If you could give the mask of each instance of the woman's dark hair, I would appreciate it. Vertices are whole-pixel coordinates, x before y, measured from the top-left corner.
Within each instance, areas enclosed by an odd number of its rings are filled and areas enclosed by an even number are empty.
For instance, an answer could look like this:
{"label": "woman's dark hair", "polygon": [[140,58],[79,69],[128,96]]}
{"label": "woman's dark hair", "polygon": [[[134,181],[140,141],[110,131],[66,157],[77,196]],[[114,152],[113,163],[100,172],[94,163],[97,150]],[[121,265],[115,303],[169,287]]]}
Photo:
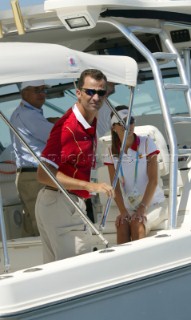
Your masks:
{"label": "woman's dark hair", "polygon": [[[117,133],[113,131],[111,127],[111,150],[113,155],[115,156],[119,156],[121,144],[121,142],[119,138]],[[128,110],[129,108],[129,107],[124,105],[120,105],[114,108],[116,109],[114,110],[118,111],[125,110],[123,109]],[[113,114],[114,115],[113,111],[110,116],[112,118]]]}
{"label": "woman's dark hair", "polygon": [[98,81],[103,79],[103,81],[104,79],[107,85],[107,78],[100,70],[94,69],[87,69],[85,70],[81,73],[81,74],[77,84],[77,87],[80,91],[83,87],[84,83],[86,77],[89,76],[94,79]]}

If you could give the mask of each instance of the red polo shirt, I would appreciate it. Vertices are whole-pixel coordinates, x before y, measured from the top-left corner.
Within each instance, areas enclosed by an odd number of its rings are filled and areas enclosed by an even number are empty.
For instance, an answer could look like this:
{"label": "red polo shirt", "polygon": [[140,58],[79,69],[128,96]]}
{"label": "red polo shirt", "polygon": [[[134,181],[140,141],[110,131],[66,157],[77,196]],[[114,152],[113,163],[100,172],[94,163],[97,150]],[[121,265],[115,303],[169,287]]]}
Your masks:
{"label": "red polo shirt", "polygon": [[[95,158],[94,156],[96,144],[96,124],[97,120],[95,118],[91,127],[90,127],[82,116],[82,114],[78,120],[72,108],[70,108],[67,112],[61,119],[57,121],[51,132],[45,148],[43,151],[41,156],[43,160],[49,163],[55,167],[60,171],[70,177],[86,181],[90,181],[90,175],[91,169],[94,165]],[[89,192],[85,190],[71,190],[69,191],[81,197],[85,198],[89,198],[90,196]],[[84,121],[86,124],[84,127]]]}

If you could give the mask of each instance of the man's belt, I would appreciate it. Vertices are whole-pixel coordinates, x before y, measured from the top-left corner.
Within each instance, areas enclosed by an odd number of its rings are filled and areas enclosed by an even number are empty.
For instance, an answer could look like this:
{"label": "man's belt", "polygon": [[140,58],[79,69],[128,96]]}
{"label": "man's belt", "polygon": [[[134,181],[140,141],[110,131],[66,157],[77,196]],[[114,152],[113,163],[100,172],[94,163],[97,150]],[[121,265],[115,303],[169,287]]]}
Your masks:
{"label": "man's belt", "polygon": [[58,189],[47,185],[46,184],[45,189],[53,191],[61,191]]}
{"label": "man's belt", "polygon": [[[44,189],[58,192],[61,192],[61,190],[47,185],[44,187]],[[67,191],[69,194],[74,195],[80,198],[85,201],[88,199],[75,195],[77,194],[72,193],[68,191]]]}
{"label": "man's belt", "polygon": [[19,173],[24,172],[37,172],[37,167],[21,167],[17,169],[17,172],[21,172]]}

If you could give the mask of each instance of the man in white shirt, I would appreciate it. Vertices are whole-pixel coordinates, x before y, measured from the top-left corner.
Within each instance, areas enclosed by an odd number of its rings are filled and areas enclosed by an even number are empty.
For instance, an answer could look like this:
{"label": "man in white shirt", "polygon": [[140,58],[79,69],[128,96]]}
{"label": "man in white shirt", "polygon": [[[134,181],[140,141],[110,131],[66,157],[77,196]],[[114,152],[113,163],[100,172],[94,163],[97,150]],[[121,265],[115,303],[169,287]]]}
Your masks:
{"label": "man in white shirt", "polygon": [[[110,121],[107,120],[110,118],[111,110],[105,101],[104,102],[102,107],[99,111],[98,119],[97,128],[98,137],[102,137],[103,136],[108,132],[110,131]],[[111,82],[107,82],[107,97],[115,93],[115,84]]]}
{"label": "man in white shirt", "polygon": [[[57,118],[46,119],[43,115],[42,107],[46,98],[46,89],[47,87],[43,79],[36,81],[29,81],[21,83],[21,95],[22,99],[19,105],[12,114],[10,121],[11,123],[38,157],[41,153],[44,148],[51,130]],[[20,199],[23,205],[24,210],[23,221],[23,236],[35,236],[39,235],[35,217],[35,204],[37,195],[42,186],[37,180],[36,175],[38,163],[23,144],[19,140],[15,135],[11,134],[13,146],[15,154],[17,167],[16,184]]]}

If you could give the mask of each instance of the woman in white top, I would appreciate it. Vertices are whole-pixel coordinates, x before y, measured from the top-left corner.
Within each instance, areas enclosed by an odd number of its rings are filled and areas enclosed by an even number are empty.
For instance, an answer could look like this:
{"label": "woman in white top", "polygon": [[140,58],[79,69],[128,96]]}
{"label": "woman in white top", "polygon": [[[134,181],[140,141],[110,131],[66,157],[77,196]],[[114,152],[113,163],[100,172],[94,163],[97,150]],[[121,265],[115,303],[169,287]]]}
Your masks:
{"label": "woman in white top", "polygon": [[[117,235],[117,243],[119,244],[134,240],[140,239],[144,237],[148,234],[152,227],[157,226],[160,222],[166,218],[166,205],[164,202],[164,195],[162,190],[158,185],[158,169],[157,156],[160,151],[157,148],[153,140],[147,136],[138,136],[134,133],[135,121],[133,117],[131,117],[129,130],[124,153],[121,164],[119,176],[119,180],[116,187],[115,194],[115,200],[120,212],[116,219]],[[115,115],[111,113],[111,125],[112,145],[107,151],[104,162],[108,167],[110,178],[112,183],[115,174],[115,170],[117,166],[121,144],[123,140],[124,132],[124,128]],[[128,112],[128,107],[124,106],[118,106],[116,109],[122,119],[126,120]]]}

